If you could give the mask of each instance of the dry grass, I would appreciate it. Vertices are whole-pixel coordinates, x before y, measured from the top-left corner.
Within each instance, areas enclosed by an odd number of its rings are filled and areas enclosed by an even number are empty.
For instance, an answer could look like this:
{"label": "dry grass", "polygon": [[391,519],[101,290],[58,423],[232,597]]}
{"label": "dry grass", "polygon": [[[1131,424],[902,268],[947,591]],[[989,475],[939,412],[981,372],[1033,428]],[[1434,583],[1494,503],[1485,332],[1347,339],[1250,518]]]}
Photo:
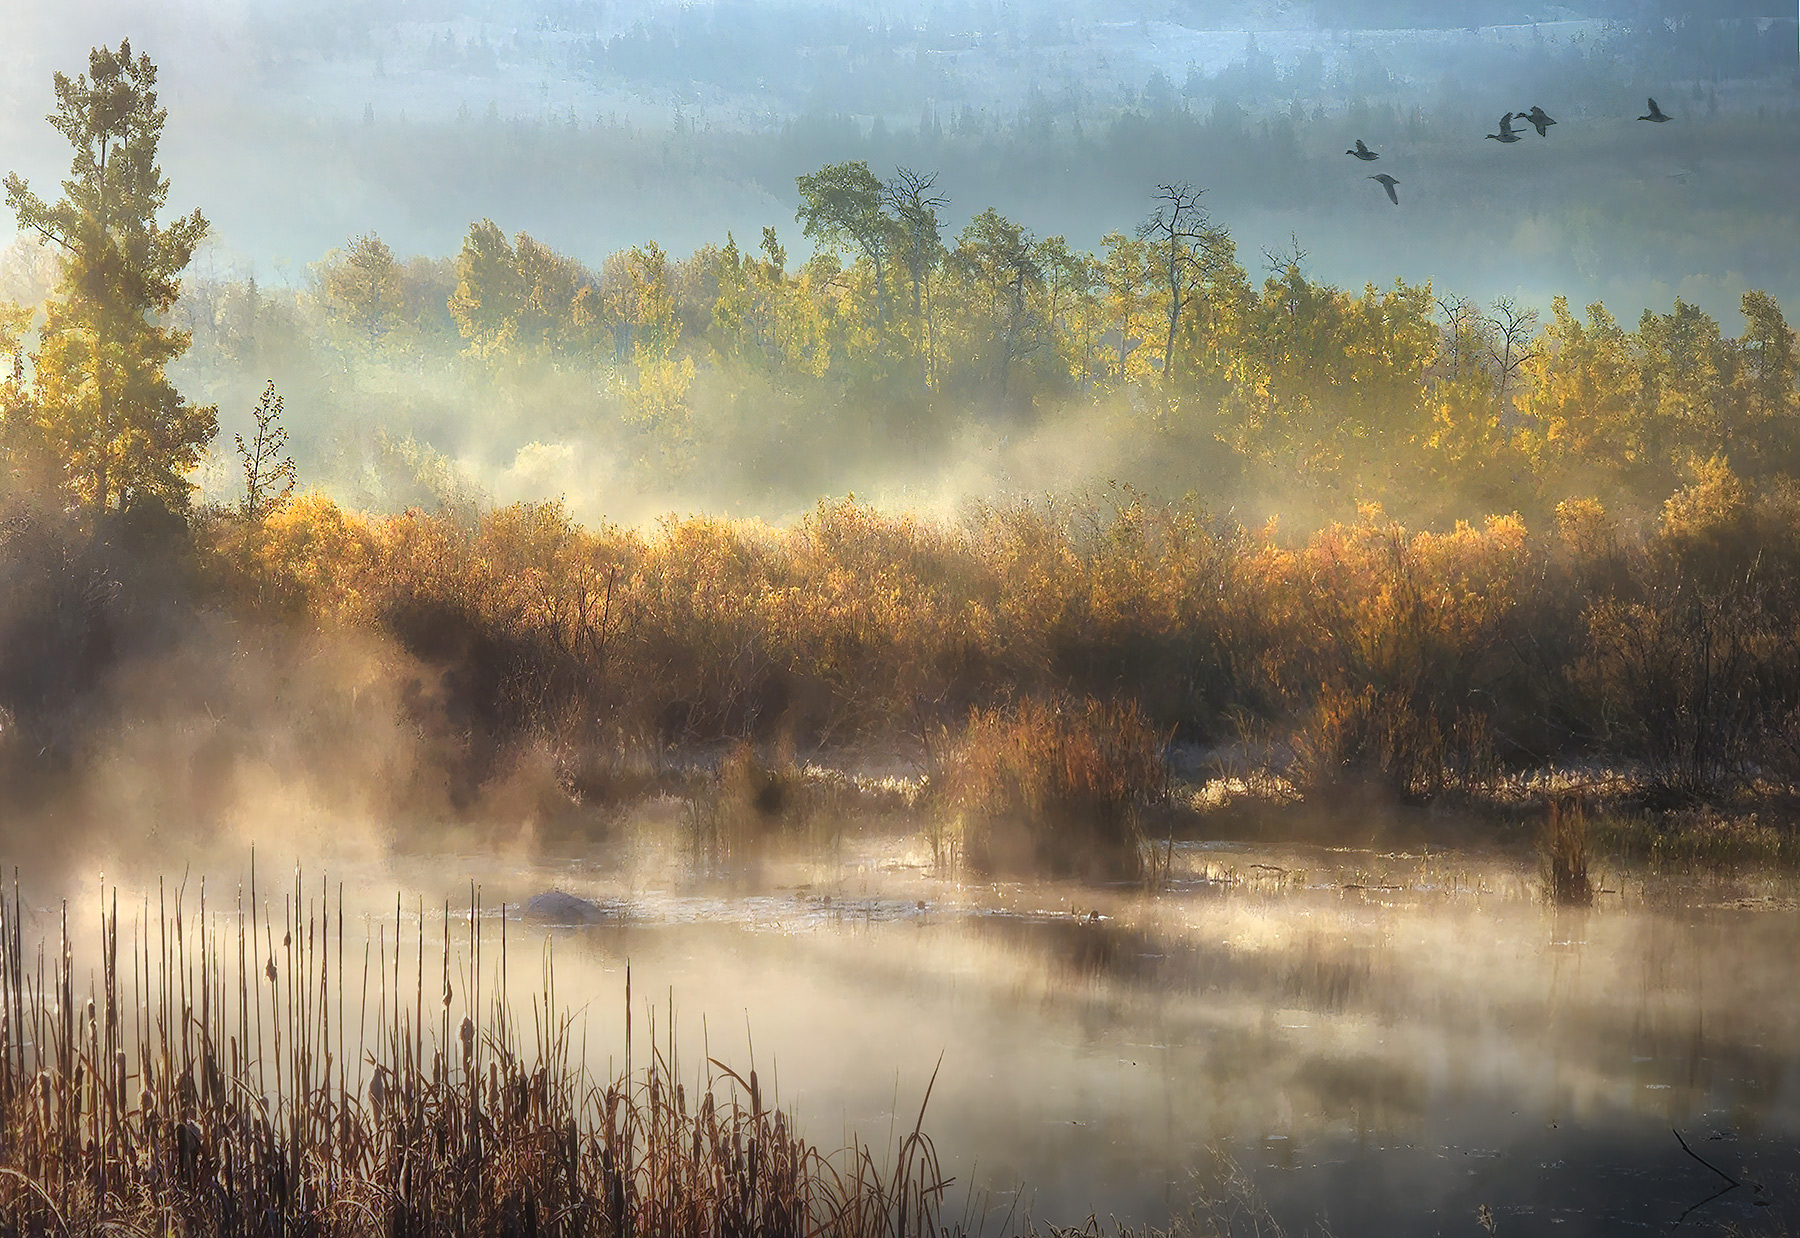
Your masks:
{"label": "dry grass", "polygon": [[962,861],[975,871],[1136,878],[1144,875],[1149,858],[1140,825],[1140,810],[1165,793],[1164,741],[1133,703],[1025,701],[1008,710],[975,710],[965,730],[946,748],[945,779],[947,801],[961,816]]}
{"label": "dry grass", "polygon": [[670,1044],[651,1046],[647,1065],[632,1071],[627,974],[625,1072],[608,1080],[590,1074],[548,963],[526,1019],[507,1000],[505,918],[488,917],[472,895],[466,938],[446,907],[442,942],[428,942],[424,916],[395,915],[348,955],[342,890],[306,892],[298,875],[277,906],[252,884],[228,911],[159,896],[123,942],[116,893],[99,908],[99,975],[76,963],[66,903],[56,941],[27,956],[18,884],[0,912],[0,1231],[9,1234],[359,1235],[376,1234],[935,1235],[944,1182],[929,1140],[916,1125],[884,1166],[861,1144],[829,1156],[807,1142],[766,1096],[754,1070],[743,1076],[710,1059],[689,1092]]}
{"label": "dry grass", "polygon": [[766,760],[749,741],[738,741],[721,758],[709,776],[684,801],[684,817],[695,862],[702,871],[733,871],[789,848],[814,858],[830,855],[841,843],[845,823],[862,805],[863,797],[850,779],[839,773],[802,767],[789,757]]}
{"label": "dry grass", "polygon": [[1595,849],[1658,872],[1685,872],[1701,869],[1757,869],[1792,872],[1800,869],[1800,828],[1791,821],[1773,825],[1754,813],[1735,815],[1702,808],[1651,815],[1610,814],[1597,819],[1591,826]]}
{"label": "dry grass", "polygon": [[1579,803],[1551,800],[1539,845],[1540,865],[1546,898],[1557,906],[1587,906],[1593,902],[1594,887],[1588,873],[1589,829],[1585,815]]}

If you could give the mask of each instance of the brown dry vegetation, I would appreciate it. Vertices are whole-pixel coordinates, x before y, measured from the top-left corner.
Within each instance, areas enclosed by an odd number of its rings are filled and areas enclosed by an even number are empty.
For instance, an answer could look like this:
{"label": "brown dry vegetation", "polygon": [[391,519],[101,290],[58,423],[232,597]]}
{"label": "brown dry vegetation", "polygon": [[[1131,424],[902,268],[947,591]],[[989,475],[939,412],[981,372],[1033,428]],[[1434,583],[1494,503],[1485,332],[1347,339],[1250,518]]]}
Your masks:
{"label": "brown dry vegetation", "polygon": [[[1050,742],[1071,699],[1121,752],[1148,734],[1204,747],[1251,737],[1307,793],[1371,788],[1401,802],[1481,798],[1502,774],[1552,763],[1606,762],[1674,804],[1742,793],[1784,794],[1800,771],[1800,639],[1800,502],[1786,482],[1755,489],[1713,460],[1651,520],[1616,520],[1595,501],[1564,503],[1550,528],[1507,516],[1440,532],[1407,530],[1372,507],[1357,521],[1291,539],[1127,493],[1107,503],[983,506],[955,524],[830,501],[793,526],[674,517],[649,530],[580,527],[556,504],[370,518],[309,493],[261,518],[207,512],[188,530],[127,513],[90,527],[18,501],[0,534],[0,566],[7,575],[0,677],[7,705],[0,747],[15,776],[79,764],[94,737],[153,708],[121,691],[126,668],[162,657],[200,632],[231,634],[214,658],[231,665],[356,639],[389,650],[386,689],[355,698],[394,712],[414,753],[401,784],[452,814],[467,811],[534,761],[542,800],[592,803],[654,785],[662,754],[748,740],[765,751],[926,743],[947,725],[966,753],[980,750],[1004,703]],[[236,727],[237,747],[215,758],[228,764],[262,743],[281,709],[222,693],[203,702],[211,725]],[[336,731],[354,735],[361,715],[345,706]],[[764,790],[737,788],[720,802],[755,800]]]}
{"label": "brown dry vegetation", "polygon": [[445,675],[446,704],[467,727],[503,735],[531,730],[574,748],[788,737],[804,747],[913,733],[1004,699],[1068,695],[1135,705],[1149,725],[1201,744],[1234,738],[1246,717],[1295,742],[1300,775],[1311,786],[1374,778],[1409,798],[1483,784],[1496,769],[1576,756],[1641,761],[1658,784],[1702,791],[1754,770],[1788,772],[1791,711],[1800,703],[1800,646],[1785,619],[1800,583],[1800,504],[1780,485],[1756,495],[1715,461],[1670,501],[1660,522],[1615,523],[1597,503],[1565,504],[1554,527],[1533,530],[1512,515],[1440,532],[1406,530],[1376,509],[1298,540],[1242,528],[1191,507],[1126,497],[1109,505],[986,506],[956,525],[831,501],[790,529],[704,518],[667,521],[651,531],[580,529],[555,505],[510,506],[467,523],[415,511],[387,519],[363,519],[313,495],[258,524],[215,516],[197,536],[214,603],[250,618],[381,631]]}
{"label": "brown dry vegetation", "polygon": [[366,1235],[935,1235],[945,1186],[929,1139],[916,1125],[886,1165],[859,1143],[830,1156],[804,1140],[757,1080],[713,1062],[684,1082],[673,1042],[649,1045],[648,1064],[633,1073],[628,1029],[624,1074],[597,1078],[579,1056],[584,1039],[558,1001],[549,968],[526,1027],[506,988],[505,918],[495,928],[474,898],[454,943],[447,906],[441,944],[427,939],[424,917],[396,916],[346,957],[343,893],[306,892],[298,876],[276,911],[252,888],[229,910],[162,901],[122,927],[115,895],[100,907],[100,976],[76,959],[66,904],[58,938],[29,961],[22,926],[30,911],[17,892],[0,906],[0,1229],[9,1234]]}
{"label": "brown dry vegetation", "polygon": [[1567,804],[1552,800],[1539,841],[1540,866],[1546,900],[1560,906],[1585,906],[1592,903],[1595,891],[1588,870],[1590,832],[1584,812],[1578,803]]}
{"label": "brown dry vegetation", "polygon": [[960,859],[975,873],[1080,875],[1092,878],[1138,878],[1144,874],[1146,857],[1139,812],[1161,798],[1166,782],[1162,738],[1145,720],[1136,703],[1110,704],[1090,699],[1082,702],[1025,701],[1007,709],[977,710],[946,753],[944,798],[960,815]]}

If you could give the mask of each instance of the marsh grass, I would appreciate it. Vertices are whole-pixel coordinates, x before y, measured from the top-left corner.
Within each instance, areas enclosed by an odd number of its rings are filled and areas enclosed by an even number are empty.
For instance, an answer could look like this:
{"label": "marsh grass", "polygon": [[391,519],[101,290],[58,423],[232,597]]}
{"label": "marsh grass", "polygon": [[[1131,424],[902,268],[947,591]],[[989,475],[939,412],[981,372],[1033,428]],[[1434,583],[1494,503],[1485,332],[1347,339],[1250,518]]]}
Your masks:
{"label": "marsh grass", "polygon": [[1551,800],[1539,843],[1540,868],[1547,900],[1558,906],[1587,906],[1593,902],[1594,887],[1589,875],[1589,828],[1585,814],[1578,801]]}
{"label": "marsh grass", "polygon": [[813,858],[828,858],[841,843],[845,824],[864,800],[850,779],[833,771],[805,769],[784,753],[768,760],[748,741],[737,742],[724,754],[712,772],[684,800],[684,820],[696,866],[714,872],[738,868],[784,850],[797,850]]}
{"label": "marsh grass", "polygon": [[1653,872],[1687,872],[1696,869],[1758,869],[1788,872],[1800,871],[1800,827],[1767,823],[1758,814],[1730,815],[1705,808],[1682,812],[1650,814],[1616,813],[1596,818],[1592,830],[1595,849],[1625,861],[1646,866]]}
{"label": "marsh grass", "polygon": [[1141,827],[1141,811],[1166,793],[1165,741],[1133,702],[1026,700],[1008,709],[975,710],[966,728],[945,749],[945,794],[948,808],[960,815],[961,860],[975,872],[1137,879],[1146,875],[1156,859]]}
{"label": "marsh grass", "polygon": [[523,1006],[509,999],[506,916],[490,916],[472,891],[466,930],[445,906],[442,934],[428,933],[423,908],[373,925],[359,946],[348,940],[342,887],[306,889],[299,874],[277,903],[252,881],[229,908],[160,892],[124,934],[115,889],[94,910],[98,958],[78,965],[67,903],[52,939],[28,954],[23,930],[29,912],[15,881],[10,899],[0,898],[0,1226],[4,1234],[363,1235],[934,1235],[946,1182],[918,1123],[881,1162],[860,1142],[828,1156],[799,1135],[752,1070],[743,1075],[709,1058],[691,1080],[683,1080],[672,1033],[632,1069],[630,976],[626,974],[624,1071],[603,1079],[586,1066],[584,1029],[561,1003],[547,948],[537,989]]}

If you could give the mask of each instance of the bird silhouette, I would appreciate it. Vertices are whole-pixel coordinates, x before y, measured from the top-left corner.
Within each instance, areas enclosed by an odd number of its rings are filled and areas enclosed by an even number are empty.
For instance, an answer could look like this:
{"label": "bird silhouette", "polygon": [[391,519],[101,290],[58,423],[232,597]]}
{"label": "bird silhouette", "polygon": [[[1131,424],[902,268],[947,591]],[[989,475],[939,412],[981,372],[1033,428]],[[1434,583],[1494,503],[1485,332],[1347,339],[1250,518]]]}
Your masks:
{"label": "bird silhouette", "polygon": [[1528,113],[1521,113],[1521,119],[1531,124],[1536,130],[1540,137],[1546,136],[1548,127],[1557,123],[1554,119],[1544,112],[1540,106],[1535,105]]}
{"label": "bird silhouette", "polygon": [[1390,175],[1383,173],[1366,178],[1376,181],[1381,184],[1391,202],[1397,206],[1399,202],[1395,187],[1399,182]]}
{"label": "bird silhouette", "polygon": [[1672,119],[1661,110],[1654,97],[1648,98],[1649,113],[1637,119],[1657,123],[1665,123]]}
{"label": "bird silhouette", "polygon": [[1515,114],[1509,111],[1501,119],[1499,126],[1500,133],[1484,135],[1488,138],[1509,144],[1521,140],[1521,135],[1513,130],[1511,124]]}
{"label": "bird silhouette", "polygon": [[1380,157],[1378,153],[1368,149],[1361,138],[1356,140],[1354,149],[1348,150],[1345,153],[1364,161],[1373,161]]}

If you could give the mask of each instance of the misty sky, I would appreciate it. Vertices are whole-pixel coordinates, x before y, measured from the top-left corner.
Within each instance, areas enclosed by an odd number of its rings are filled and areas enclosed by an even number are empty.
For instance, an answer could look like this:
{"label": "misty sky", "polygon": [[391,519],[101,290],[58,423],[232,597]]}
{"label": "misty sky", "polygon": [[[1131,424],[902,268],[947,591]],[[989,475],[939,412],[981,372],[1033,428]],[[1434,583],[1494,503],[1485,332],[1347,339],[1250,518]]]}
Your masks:
{"label": "misty sky", "polygon": [[[774,224],[796,248],[793,176],[845,157],[939,170],[953,227],[988,205],[1084,246],[1138,221],[1156,179],[1179,178],[1210,188],[1209,204],[1250,256],[1299,242],[1319,275],[1351,285],[1425,279],[1478,296],[1605,298],[1628,315],[1681,294],[1725,315],[1750,283],[1800,301],[1791,245],[1800,190],[1795,14],[1770,0],[1583,0],[1578,4],[1364,0],[1336,5],[1208,0],[1140,5],[934,0],[874,4],[639,0],[186,0],[160,5],[84,0],[9,14],[0,41],[0,143],[5,165],[47,190],[66,168],[67,151],[47,124],[53,70],[79,70],[87,47],[128,35],[162,67],[171,209],[199,206],[216,226],[200,269],[298,285],[327,249],[372,229],[402,253],[453,254],[472,220],[487,216],[595,264],[609,251],[652,238],[674,253]],[[1484,140],[1500,113],[1536,103],[1560,117],[1551,138],[1509,148]],[[1364,136],[1401,183],[1402,210],[1392,210],[1341,151]],[[1680,123],[1653,127],[1634,119],[1655,92]]]}

